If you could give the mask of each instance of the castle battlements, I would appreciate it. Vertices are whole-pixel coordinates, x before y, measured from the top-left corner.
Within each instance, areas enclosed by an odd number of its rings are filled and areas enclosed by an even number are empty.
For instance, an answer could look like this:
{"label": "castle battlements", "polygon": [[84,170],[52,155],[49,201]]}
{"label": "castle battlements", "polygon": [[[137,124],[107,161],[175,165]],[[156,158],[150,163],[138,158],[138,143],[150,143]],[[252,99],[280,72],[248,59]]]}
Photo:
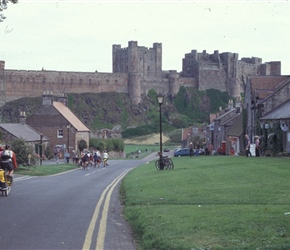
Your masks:
{"label": "castle battlements", "polygon": [[94,72],[58,71],[52,70],[21,70],[5,69],[5,61],[0,61],[0,85],[1,105],[8,101],[24,97],[42,96],[43,91],[50,91],[58,93],[94,93],[111,92],[128,93],[133,103],[137,104],[141,102],[141,96],[148,93],[149,89],[154,89],[159,92],[172,96],[176,95],[179,90],[180,86],[192,87],[204,90],[212,88],[227,92],[234,97],[239,97],[242,90],[241,75],[281,75],[281,62],[269,62],[262,64],[262,59],[255,57],[238,59],[238,53],[225,52],[221,53],[216,49],[211,55],[204,50],[200,53],[196,50],[186,53],[182,61],[182,71],[178,72],[175,70],[162,70],[162,43],[153,43],[153,47],[138,46],[138,41],[128,41],[128,47],[122,48],[120,44],[114,44],[112,47],[112,73]]}

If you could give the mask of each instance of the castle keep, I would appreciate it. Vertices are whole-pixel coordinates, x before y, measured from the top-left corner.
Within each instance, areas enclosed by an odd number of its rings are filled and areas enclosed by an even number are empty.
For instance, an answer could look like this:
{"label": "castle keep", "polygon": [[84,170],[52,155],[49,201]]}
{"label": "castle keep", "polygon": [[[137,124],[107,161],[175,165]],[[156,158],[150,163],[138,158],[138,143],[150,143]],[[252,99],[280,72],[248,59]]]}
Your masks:
{"label": "castle keep", "polygon": [[191,87],[195,87],[202,91],[211,88],[229,92],[230,96],[237,97],[243,92],[242,75],[281,75],[281,62],[276,62],[262,63],[262,59],[254,57],[238,59],[238,53],[220,53],[215,50],[213,54],[209,54],[205,51],[199,53],[194,49],[182,59],[182,71],[171,70],[165,71],[162,68],[162,43],[154,43],[152,48],[143,47],[138,45],[137,41],[128,41],[128,48],[123,48],[119,45],[112,45],[112,73],[86,72],[73,72],[44,70],[33,71],[5,69],[5,62],[0,60],[0,104],[1,106],[6,102],[18,99],[24,97],[30,97],[41,96],[44,91],[51,91],[54,93],[84,93],[89,92],[93,93],[110,92],[128,93],[133,103],[136,104],[141,103],[141,94],[147,94],[150,89],[154,89],[158,92],[172,96],[176,95],[180,86]]}

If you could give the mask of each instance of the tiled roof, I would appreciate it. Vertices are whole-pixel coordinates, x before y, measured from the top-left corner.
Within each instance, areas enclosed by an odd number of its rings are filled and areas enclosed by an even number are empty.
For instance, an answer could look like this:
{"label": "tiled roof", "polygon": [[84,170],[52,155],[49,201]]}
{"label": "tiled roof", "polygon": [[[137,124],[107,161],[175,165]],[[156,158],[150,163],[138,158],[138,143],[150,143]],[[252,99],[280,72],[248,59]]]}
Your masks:
{"label": "tiled roof", "polygon": [[61,102],[54,101],[53,104],[53,106],[57,109],[59,113],[63,115],[64,117],[77,131],[82,132],[86,132],[90,131],[89,128],[86,127],[71,111],[68,107],[67,107]]}
{"label": "tiled roof", "polygon": [[286,80],[289,79],[289,76],[251,76],[251,80],[252,88],[253,92],[256,91],[256,96],[260,98],[261,99],[263,99],[272,94],[276,87],[277,87],[281,84]]}
{"label": "tiled roof", "polygon": [[[26,142],[32,142],[40,140],[40,133],[33,129],[33,128],[26,124],[16,123],[9,123],[5,124],[0,124],[0,127],[7,131],[11,134],[18,138],[22,138],[25,139]],[[49,139],[47,137],[43,136],[43,141],[49,141]]]}
{"label": "tiled roof", "polygon": [[243,124],[242,115],[240,115],[240,117],[232,127],[228,130],[227,135],[230,136],[234,136],[238,137],[242,135],[243,131]]}

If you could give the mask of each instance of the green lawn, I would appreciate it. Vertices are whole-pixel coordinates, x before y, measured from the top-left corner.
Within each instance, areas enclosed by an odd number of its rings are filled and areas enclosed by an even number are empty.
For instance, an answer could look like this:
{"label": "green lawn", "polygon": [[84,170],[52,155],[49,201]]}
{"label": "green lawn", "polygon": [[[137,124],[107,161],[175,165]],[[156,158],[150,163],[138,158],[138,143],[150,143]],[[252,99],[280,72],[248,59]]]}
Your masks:
{"label": "green lawn", "polygon": [[131,171],[124,179],[121,186],[121,192],[125,206],[124,210],[126,218],[132,227],[140,249],[160,250],[165,249],[232,249],[290,249],[290,215],[286,214],[290,211],[290,158],[254,157],[249,158],[238,156],[202,156],[193,158],[185,157],[173,158],[175,166],[174,170],[157,171],[153,162],[139,167]]}

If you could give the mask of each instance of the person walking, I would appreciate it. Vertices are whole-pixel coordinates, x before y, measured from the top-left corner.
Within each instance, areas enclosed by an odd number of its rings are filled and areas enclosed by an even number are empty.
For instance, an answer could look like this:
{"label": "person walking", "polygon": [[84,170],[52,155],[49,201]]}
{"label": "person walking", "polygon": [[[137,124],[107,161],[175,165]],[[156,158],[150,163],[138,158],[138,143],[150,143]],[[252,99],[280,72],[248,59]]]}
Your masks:
{"label": "person walking", "polygon": [[193,143],[191,141],[189,146],[190,150],[190,157],[193,157],[194,155],[193,147]]}
{"label": "person walking", "polygon": [[260,141],[258,136],[255,136],[255,153],[256,157],[259,157],[260,155]]}
{"label": "person walking", "polygon": [[251,142],[249,137],[246,133],[245,138],[245,145],[246,153],[246,157],[250,157],[248,156],[252,157],[252,155],[250,151],[250,148]]}
{"label": "person walking", "polygon": [[67,149],[64,155],[66,159],[66,162],[69,163],[70,155],[70,154]]}

